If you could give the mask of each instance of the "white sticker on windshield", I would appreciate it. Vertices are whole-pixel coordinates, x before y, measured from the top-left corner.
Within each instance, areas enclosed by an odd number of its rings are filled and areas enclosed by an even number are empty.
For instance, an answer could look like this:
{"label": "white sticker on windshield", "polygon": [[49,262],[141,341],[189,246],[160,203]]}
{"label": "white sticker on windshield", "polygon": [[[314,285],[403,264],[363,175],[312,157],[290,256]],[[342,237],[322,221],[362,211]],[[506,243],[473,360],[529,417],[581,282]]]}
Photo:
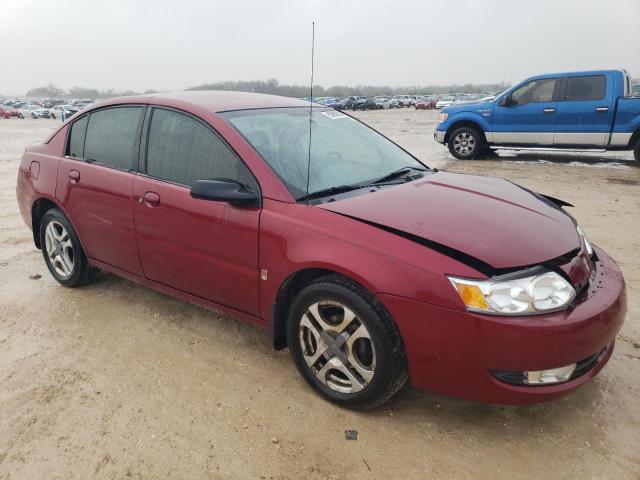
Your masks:
{"label": "white sticker on windshield", "polygon": [[321,112],[322,114],[331,119],[347,118],[348,116],[338,111],[334,110],[329,110],[331,111],[325,111]]}

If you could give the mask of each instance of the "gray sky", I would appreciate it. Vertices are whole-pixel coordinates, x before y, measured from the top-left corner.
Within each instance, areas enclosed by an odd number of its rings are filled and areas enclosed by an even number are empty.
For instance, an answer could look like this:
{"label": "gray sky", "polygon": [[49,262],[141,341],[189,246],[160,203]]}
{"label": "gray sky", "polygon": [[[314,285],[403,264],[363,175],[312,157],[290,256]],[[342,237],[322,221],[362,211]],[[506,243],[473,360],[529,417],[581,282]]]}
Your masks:
{"label": "gray sky", "polygon": [[308,84],[311,22],[316,20],[316,83],[322,85],[418,85],[460,83],[500,83],[506,70],[506,81],[514,82],[536,73],[597,68],[626,68],[634,77],[640,77],[640,0],[362,0],[178,0],[0,0],[0,92],[18,94],[50,82],[65,89],[76,86],[104,89],[180,89],[199,84],[225,80],[254,80],[276,78],[282,83]]}

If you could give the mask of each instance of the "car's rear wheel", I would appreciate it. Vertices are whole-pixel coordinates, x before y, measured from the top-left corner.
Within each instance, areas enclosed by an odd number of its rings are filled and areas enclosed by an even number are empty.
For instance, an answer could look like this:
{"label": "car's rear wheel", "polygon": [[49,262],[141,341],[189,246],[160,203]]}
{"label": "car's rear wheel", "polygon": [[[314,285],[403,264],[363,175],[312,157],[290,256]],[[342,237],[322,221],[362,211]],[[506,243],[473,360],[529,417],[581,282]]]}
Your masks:
{"label": "car's rear wheel", "polygon": [[71,224],[61,211],[55,208],[47,211],[42,219],[40,233],[41,246],[46,265],[54,278],[61,284],[68,287],[75,287],[91,283],[96,277],[98,270],[90,265],[80,243],[76,233]]}
{"label": "car's rear wheel", "polygon": [[19,113],[18,116],[19,119],[24,119],[24,117],[22,113]]}
{"label": "car's rear wheel", "polygon": [[51,117],[52,119],[56,119],[55,113],[54,115],[52,112]]}
{"label": "car's rear wheel", "polygon": [[634,157],[637,163],[638,162],[640,165],[640,137],[636,142],[634,150]]}
{"label": "car's rear wheel", "polygon": [[471,127],[461,127],[456,129],[449,135],[448,146],[450,152],[455,158],[465,160],[477,158],[476,157],[484,147],[481,137],[477,130]]}
{"label": "car's rear wheel", "polygon": [[37,117],[35,114],[31,114],[31,117],[34,119],[38,118]]}
{"label": "car's rear wheel", "polygon": [[308,383],[325,398],[344,407],[362,409],[374,408],[392,397],[407,381],[408,371],[404,349],[398,330],[389,314],[375,298],[357,284],[339,275],[328,275],[309,284],[297,295],[289,312],[287,328],[288,345],[297,368]]}

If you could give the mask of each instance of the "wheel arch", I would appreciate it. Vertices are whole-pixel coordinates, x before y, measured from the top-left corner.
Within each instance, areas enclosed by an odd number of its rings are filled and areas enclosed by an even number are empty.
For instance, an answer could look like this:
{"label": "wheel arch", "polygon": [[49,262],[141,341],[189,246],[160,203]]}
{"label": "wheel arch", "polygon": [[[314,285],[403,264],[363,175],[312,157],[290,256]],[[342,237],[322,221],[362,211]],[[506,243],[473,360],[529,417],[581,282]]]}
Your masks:
{"label": "wheel arch", "polygon": [[444,140],[445,144],[448,143],[451,133],[457,129],[463,127],[469,127],[475,129],[480,135],[482,139],[483,143],[487,143],[484,127],[477,121],[473,119],[467,118],[461,118],[452,123],[447,129]]}
{"label": "wheel arch", "polygon": [[315,280],[322,277],[333,274],[339,275],[355,283],[375,297],[374,292],[363,282],[358,280],[357,276],[343,271],[339,268],[334,268],[330,266],[322,266],[318,267],[309,267],[303,268],[289,275],[280,285],[271,309],[271,320],[274,349],[279,350],[287,348],[286,327],[287,315],[290,305],[297,294],[305,287]]}
{"label": "wheel arch", "polygon": [[630,138],[628,146],[630,149],[634,149],[637,142],[640,141],[640,126],[638,126]]}
{"label": "wheel arch", "polygon": [[62,207],[51,199],[46,197],[40,197],[33,202],[31,209],[31,219],[33,239],[36,248],[41,249],[40,231],[42,220],[46,212],[52,208],[56,208],[64,213]]}

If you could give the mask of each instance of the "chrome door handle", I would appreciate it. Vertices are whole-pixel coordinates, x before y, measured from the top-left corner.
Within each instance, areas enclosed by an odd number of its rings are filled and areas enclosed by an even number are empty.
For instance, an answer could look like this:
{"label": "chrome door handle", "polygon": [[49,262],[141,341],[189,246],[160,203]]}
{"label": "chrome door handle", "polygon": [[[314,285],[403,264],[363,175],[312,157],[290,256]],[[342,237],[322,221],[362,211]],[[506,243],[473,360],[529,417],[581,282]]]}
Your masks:
{"label": "chrome door handle", "polygon": [[544,114],[554,114],[555,112],[555,108],[544,108],[543,111]]}
{"label": "chrome door handle", "polygon": [[605,113],[609,111],[608,107],[596,107],[596,112],[601,113]]}

